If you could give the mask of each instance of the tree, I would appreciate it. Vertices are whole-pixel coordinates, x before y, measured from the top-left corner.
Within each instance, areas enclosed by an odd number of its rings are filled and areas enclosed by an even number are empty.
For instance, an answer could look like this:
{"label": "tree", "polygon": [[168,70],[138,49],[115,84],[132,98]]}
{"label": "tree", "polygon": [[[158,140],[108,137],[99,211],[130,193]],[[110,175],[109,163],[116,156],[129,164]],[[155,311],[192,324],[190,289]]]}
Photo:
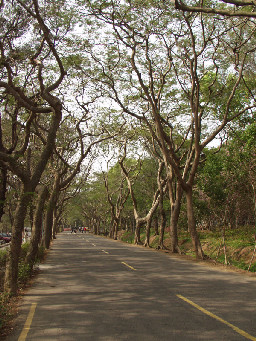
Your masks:
{"label": "tree", "polygon": [[[255,105],[251,100],[256,87],[247,81],[245,75],[249,60],[254,54],[255,49],[250,47],[249,42],[253,42],[253,28],[250,23],[230,23],[220,24],[218,20],[210,21],[206,18],[182,14],[172,13],[159,3],[141,4],[117,1],[102,6],[97,2],[90,2],[91,12],[108,30],[112,30],[111,47],[106,53],[99,55],[95,49],[91,50],[92,59],[95,63],[95,77],[102,85],[102,92],[118,104],[123,112],[136,118],[147,127],[158,144],[167,168],[174,173],[178,185],[186,195],[188,224],[197,257],[203,257],[203,253],[197,233],[193,202],[193,188],[196,174],[201,161],[204,148],[222,132],[228,124],[243,114],[251,115]],[[102,45],[107,49],[107,43],[103,41]],[[177,244],[172,248],[177,251]],[[176,232],[173,226],[175,236]]]}
{"label": "tree", "polygon": [[[149,241],[150,231],[152,220],[153,215],[157,208],[159,203],[160,196],[159,195],[160,191],[158,187],[155,193],[151,204],[149,209],[144,217],[141,217],[138,210],[138,202],[135,195],[133,183],[134,178],[132,182],[130,173],[135,170],[132,167],[128,170],[124,163],[126,156],[126,142],[124,148],[124,154],[119,161],[119,163],[124,174],[126,179],[133,205],[133,212],[136,224],[135,230],[135,234],[134,243],[139,244],[141,243],[140,236],[140,231],[143,225],[146,223],[146,237],[145,246],[149,246]],[[163,170],[163,163],[159,163],[158,178]]]}
{"label": "tree", "polygon": [[36,209],[35,209],[33,222],[31,238],[28,252],[26,258],[25,262],[29,265],[30,271],[33,269],[38,251],[38,247],[41,239],[42,230],[43,214],[46,200],[49,195],[49,194],[48,190],[46,186],[41,186],[40,190],[39,188],[39,193],[37,201]]}
{"label": "tree", "polygon": [[6,199],[7,185],[7,167],[3,164],[1,168],[0,166],[0,171],[1,175],[0,180],[0,221],[1,223],[1,219],[4,213],[4,207]]}
{"label": "tree", "polygon": [[[117,240],[118,234],[118,229],[120,224],[121,214],[123,210],[125,204],[128,198],[129,190],[125,189],[124,186],[125,177],[121,174],[121,178],[117,172],[121,173],[121,169],[114,166],[108,173],[103,172],[103,178],[105,186],[107,197],[108,202],[110,206],[112,220],[111,218],[111,225],[109,233],[109,236],[115,240]],[[116,184],[114,190],[110,190],[109,181],[110,175],[112,179],[114,178]],[[120,182],[117,184],[118,179]]]}
{"label": "tree", "polygon": [[78,200],[79,201],[75,200],[75,208],[78,204],[81,208],[81,216],[80,212],[75,214],[75,217],[73,217],[73,222],[78,216],[81,217],[82,216],[86,227],[87,225],[94,234],[99,234],[101,232],[107,235],[109,233],[111,221],[109,207],[107,203],[106,197],[101,194],[105,193],[104,183],[102,180],[102,173],[95,173],[92,179],[89,179],[85,186],[81,190]]}
{"label": "tree", "polygon": [[197,187],[201,193],[200,198],[204,201],[205,215],[201,217],[206,227],[213,229],[222,226],[228,226],[232,229],[254,224],[255,219],[254,214],[254,204],[255,196],[254,192],[255,176],[255,140],[254,136],[255,130],[255,124],[251,123],[244,128],[239,124],[231,135],[229,141],[223,146],[221,150],[215,149],[216,153],[214,154],[206,152],[206,159],[205,163],[200,170],[197,179]]}
{"label": "tree", "polygon": [[[49,248],[52,237],[53,229],[52,230],[53,224],[54,212],[61,192],[68,187],[79,173],[83,162],[87,158],[89,158],[87,165],[84,165],[84,174],[86,174],[83,181],[86,181],[90,171],[92,162],[94,158],[91,153],[94,146],[113,137],[104,131],[104,127],[97,131],[87,130],[82,128],[83,123],[87,121],[87,117],[90,111],[86,109],[84,115],[78,121],[73,129],[70,129],[72,125],[69,125],[69,135],[67,132],[67,127],[65,127],[64,135],[67,140],[61,147],[61,154],[58,155],[54,169],[54,180],[52,186],[52,190],[48,202],[46,217],[44,241],[45,247]],[[79,146],[80,151],[80,155],[78,159],[77,150]],[[70,160],[74,160],[76,160],[71,164]],[[67,143],[68,147],[64,148]]]}
{"label": "tree", "polygon": [[210,14],[215,14],[228,17],[239,17],[254,18],[256,17],[255,8],[256,5],[254,1],[241,0],[225,0],[211,1],[206,4],[200,4],[200,6],[191,4],[189,5],[185,4],[182,0],[175,0],[175,7],[176,9],[188,12],[192,12]]}
{"label": "tree", "polygon": [[[12,5],[8,3],[2,4],[2,21],[6,29],[1,36],[0,44],[1,52],[1,78],[0,85],[2,102],[1,106],[5,116],[10,117],[12,135],[11,146],[5,145],[8,140],[3,136],[9,132],[1,124],[0,145],[0,161],[11,172],[21,179],[22,189],[15,213],[12,229],[12,238],[5,276],[5,292],[16,294],[17,288],[18,264],[25,218],[28,206],[32,199],[36,188],[54,148],[56,135],[62,116],[62,102],[53,93],[60,85],[66,74],[59,55],[56,49],[56,43],[53,39],[53,35],[42,15],[38,2],[34,0],[25,5],[22,1],[15,1]],[[38,159],[33,159],[32,140],[32,125],[38,128],[34,130],[35,136],[39,130],[37,120],[43,116],[46,123],[42,133],[44,142]],[[30,36],[29,49],[21,43],[25,34],[30,31],[33,26],[35,31]],[[58,70],[53,78],[49,66],[55,63]],[[30,60],[29,65],[26,60]],[[48,78],[46,75],[48,70]]]}

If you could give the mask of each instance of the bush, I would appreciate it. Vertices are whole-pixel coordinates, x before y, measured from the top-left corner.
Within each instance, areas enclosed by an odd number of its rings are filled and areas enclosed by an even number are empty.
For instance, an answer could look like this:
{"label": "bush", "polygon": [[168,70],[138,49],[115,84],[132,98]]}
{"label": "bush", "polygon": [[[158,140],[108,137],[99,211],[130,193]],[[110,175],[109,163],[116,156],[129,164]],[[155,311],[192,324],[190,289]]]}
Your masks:
{"label": "bush", "polygon": [[0,329],[4,326],[7,320],[9,319],[10,315],[10,308],[8,302],[9,304],[9,295],[8,295],[4,293],[0,293]]}
{"label": "bush", "polygon": [[40,263],[42,260],[43,262],[43,260],[45,256],[45,248],[42,244],[38,249],[37,257],[36,259],[36,263]]}
{"label": "bush", "polygon": [[122,241],[132,244],[134,240],[134,233],[129,231],[127,231],[122,235],[121,239]]}
{"label": "bush", "polygon": [[0,267],[4,267],[6,263],[7,255],[7,251],[5,248],[4,250],[0,250]]}
{"label": "bush", "polygon": [[31,272],[30,270],[30,266],[23,261],[22,260],[19,264],[18,271],[18,281],[23,284],[27,282],[27,281],[30,277]]}
{"label": "bush", "polygon": [[27,242],[23,244],[22,244],[20,257],[23,261],[24,260],[28,252],[30,244],[31,243]]}

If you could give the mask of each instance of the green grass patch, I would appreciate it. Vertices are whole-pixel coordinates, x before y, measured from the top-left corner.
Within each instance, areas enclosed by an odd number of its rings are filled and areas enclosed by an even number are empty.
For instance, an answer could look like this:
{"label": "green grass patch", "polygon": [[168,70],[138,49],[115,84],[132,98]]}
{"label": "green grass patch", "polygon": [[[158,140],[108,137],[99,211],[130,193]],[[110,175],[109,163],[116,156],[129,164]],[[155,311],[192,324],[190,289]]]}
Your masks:
{"label": "green grass patch", "polygon": [[[246,227],[243,228],[233,230],[227,229],[225,231],[226,257],[227,256],[228,263],[238,268],[246,270],[248,269],[254,247],[254,235],[255,227]],[[205,255],[218,262],[224,264],[225,262],[225,258],[223,244],[223,229],[219,229],[215,231],[199,231],[199,236]],[[179,246],[183,253],[194,258],[195,256],[193,249],[190,233],[186,230],[178,230]],[[129,231],[122,234],[121,240],[128,243],[134,243],[134,232]],[[159,236],[156,236],[150,246],[156,249],[159,244]],[[250,269],[250,272],[256,272],[256,255]],[[146,235],[145,230],[141,230],[141,241],[144,242]],[[169,233],[165,232],[164,239],[165,240],[169,238]],[[151,236],[155,235],[153,228],[151,231]]]}
{"label": "green grass patch", "polygon": [[122,241],[128,243],[132,244],[134,241],[134,233],[130,231],[126,231],[122,234],[121,239]]}

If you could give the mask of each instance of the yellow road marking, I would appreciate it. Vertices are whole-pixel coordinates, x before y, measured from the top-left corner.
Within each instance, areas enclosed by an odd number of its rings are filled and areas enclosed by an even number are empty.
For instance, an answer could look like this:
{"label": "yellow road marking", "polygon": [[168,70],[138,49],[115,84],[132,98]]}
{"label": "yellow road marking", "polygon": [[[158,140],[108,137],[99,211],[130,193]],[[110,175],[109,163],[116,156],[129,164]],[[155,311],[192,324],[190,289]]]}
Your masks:
{"label": "yellow road marking", "polygon": [[104,250],[101,251],[105,253],[105,254],[109,254],[110,253]]}
{"label": "yellow road marking", "polygon": [[34,315],[37,304],[36,303],[32,303],[28,316],[23,329],[19,337],[18,341],[25,341],[28,333],[30,329],[30,328]]}
{"label": "yellow road marking", "polygon": [[181,295],[176,295],[176,296],[185,301],[196,308],[204,313],[209,316],[219,321],[228,326],[238,333],[239,334],[246,338],[250,340],[256,341],[256,337],[253,336],[235,326],[221,318],[217,316],[203,308]]}
{"label": "yellow road marking", "polygon": [[124,262],[120,262],[123,264],[133,270],[136,271],[136,269]]}

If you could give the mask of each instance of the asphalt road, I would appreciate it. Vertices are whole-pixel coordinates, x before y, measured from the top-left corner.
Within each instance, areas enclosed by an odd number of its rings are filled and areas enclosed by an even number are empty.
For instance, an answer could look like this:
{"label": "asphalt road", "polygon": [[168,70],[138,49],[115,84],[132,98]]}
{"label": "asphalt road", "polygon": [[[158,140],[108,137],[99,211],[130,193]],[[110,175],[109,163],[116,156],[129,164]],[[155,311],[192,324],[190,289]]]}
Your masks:
{"label": "asphalt road", "polygon": [[256,340],[256,279],[245,275],[217,269],[175,257],[168,254],[130,245],[89,234],[79,234],[61,233],[55,240],[44,264],[40,266],[41,272],[32,286],[27,292],[22,303],[13,335],[5,340],[10,341],[70,340],[97,341],[119,341],[123,340],[136,341],[169,341],[212,340],[217,341]]}

